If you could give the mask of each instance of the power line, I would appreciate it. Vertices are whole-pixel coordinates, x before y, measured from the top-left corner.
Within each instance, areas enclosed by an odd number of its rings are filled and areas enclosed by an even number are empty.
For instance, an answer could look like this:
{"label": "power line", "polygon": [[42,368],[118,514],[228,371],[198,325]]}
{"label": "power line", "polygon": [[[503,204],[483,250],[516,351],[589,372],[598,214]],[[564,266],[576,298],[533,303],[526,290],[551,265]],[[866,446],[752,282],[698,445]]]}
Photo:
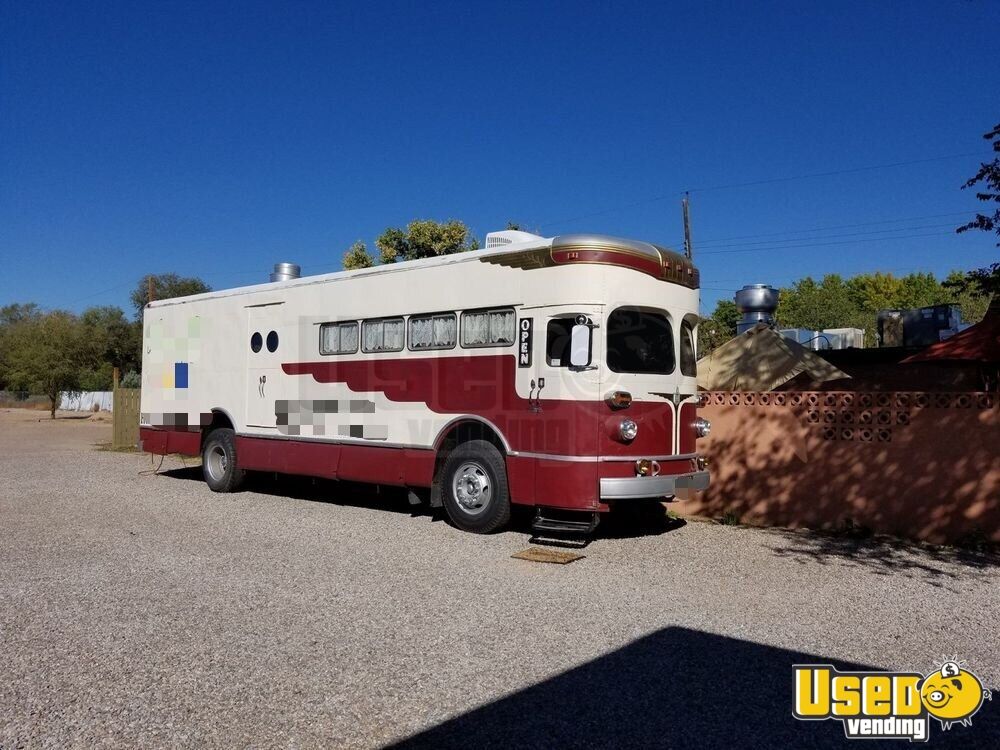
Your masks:
{"label": "power line", "polygon": [[860,243],[869,242],[888,242],[886,241],[926,237],[956,236],[951,232],[928,233],[887,237],[869,238],[805,244],[774,247],[729,249],[725,250],[716,250],[702,251],[696,255],[730,254],[779,251]]}
{"label": "power line", "polygon": [[851,174],[941,161],[983,155],[983,151],[975,151],[882,164],[862,166],[848,169],[763,179],[739,183],[735,183],[698,188],[691,188],[644,199],[597,211],[541,224],[540,228],[587,219],[681,196],[685,193],[705,192],[765,185],[800,180]]}
{"label": "power line", "polygon": [[[773,239],[750,242],[737,243],[728,245],[712,245],[709,250],[703,250],[700,254],[708,254],[720,248],[733,248],[763,245],[771,245],[777,243],[790,243],[808,241],[814,241],[881,234],[928,229],[936,229],[944,227],[953,227],[952,223],[933,224],[910,226],[904,226],[890,229],[870,230],[861,232],[839,233],[815,237],[805,237],[782,239]],[[883,239],[892,239],[892,237],[886,237]]]}
{"label": "power line", "polygon": [[842,175],[927,163],[982,155],[982,151],[976,151],[890,163],[864,166],[848,169],[758,180],[748,182],[714,186],[702,188],[691,188],[683,192],[701,192],[748,187],[798,180]]}
{"label": "power line", "polygon": [[839,229],[848,229],[882,225],[885,224],[927,220],[928,219],[964,216],[969,216],[969,211],[956,212],[890,219],[868,222],[850,224],[832,225],[765,233],[718,238],[703,239],[699,240],[699,246],[721,242],[744,239],[750,239],[762,237],[774,237],[792,234],[797,234],[828,231]]}
{"label": "power line", "polygon": [[66,303],[65,304],[72,307],[82,302],[126,287],[133,286],[135,282],[123,282],[112,287],[96,292]]}

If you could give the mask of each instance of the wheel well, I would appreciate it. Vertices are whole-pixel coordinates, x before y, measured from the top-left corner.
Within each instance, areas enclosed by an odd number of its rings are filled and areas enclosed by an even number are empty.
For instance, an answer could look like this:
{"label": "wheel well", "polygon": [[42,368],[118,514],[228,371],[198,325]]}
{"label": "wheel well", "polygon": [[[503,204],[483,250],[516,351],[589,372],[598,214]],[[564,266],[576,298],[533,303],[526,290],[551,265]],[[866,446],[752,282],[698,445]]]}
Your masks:
{"label": "wheel well", "polygon": [[202,427],[202,445],[209,434],[216,429],[223,428],[234,429],[234,425],[232,421],[226,413],[217,409],[212,409],[212,421]]}
{"label": "wheel well", "polygon": [[441,501],[439,483],[440,475],[449,454],[459,445],[474,440],[484,440],[494,445],[504,457],[507,453],[507,447],[500,435],[492,426],[478,420],[470,419],[454,424],[438,439],[436,453],[432,487],[431,492],[431,507],[441,507]]}

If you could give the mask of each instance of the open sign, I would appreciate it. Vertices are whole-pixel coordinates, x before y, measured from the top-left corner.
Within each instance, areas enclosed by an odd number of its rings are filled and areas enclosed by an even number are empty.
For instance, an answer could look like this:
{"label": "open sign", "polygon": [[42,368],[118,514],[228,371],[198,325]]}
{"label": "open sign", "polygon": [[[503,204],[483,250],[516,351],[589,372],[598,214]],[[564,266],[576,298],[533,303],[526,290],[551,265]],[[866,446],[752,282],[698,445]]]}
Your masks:
{"label": "open sign", "polygon": [[518,366],[524,368],[531,366],[532,354],[533,318],[522,318],[519,323],[518,344]]}

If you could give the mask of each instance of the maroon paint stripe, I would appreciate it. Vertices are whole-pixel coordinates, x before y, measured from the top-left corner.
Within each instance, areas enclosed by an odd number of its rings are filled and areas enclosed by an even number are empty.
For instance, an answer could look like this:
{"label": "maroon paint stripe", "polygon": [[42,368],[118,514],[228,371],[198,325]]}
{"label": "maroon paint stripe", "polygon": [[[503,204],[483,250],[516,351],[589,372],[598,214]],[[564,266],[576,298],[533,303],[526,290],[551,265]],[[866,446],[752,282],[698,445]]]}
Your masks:
{"label": "maroon paint stripe", "polygon": [[[312,376],[318,383],[342,383],[355,392],[382,392],[390,401],[422,403],[438,414],[473,415],[488,420],[500,429],[512,450],[565,455],[659,455],[672,453],[673,422],[669,404],[650,402],[634,402],[628,410],[613,411],[602,401],[540,399],[540,411],[533,410],[531,402],[516,393],[516,357],[512,354],[487,356],[460,356],[350,360],[339,359],[315,362],[285,363],[281,366],[286,374]],[[627,416],[639,424],[639,436],[629,445],[617,439],[619,423]]]}
{"label": "maroon paint stripe", "polygon": [[[428,487],[432,484],[436,457],[436,451],[296,440],[280,440],[238,435],[235,442],[238,465],[243,469],[399,486]],[[634,477],[634,465],[631,461],[618,463],[568,462],[521,456],[508,456],[506,460],[511,501],[516,504],[537,504],[575,510],[607,510],[599,497],[599,477]],[[200,451],[200,433],[143,427],[140,432],[145,451],[156,454],[175,453],[198,455]],[[689,461],[661,462],[662,473],[680,473],[690,470]]]}
{"label": "maroon paint stripe", "polygon": [[191,431],[184,429],[172,429],[145,427],[140,427],[140,439],[143,451],[157,455],[178,454],[182,455],[195,456],[199,455],[201,450],[201,430]]}
{"label": "maroon paint stripe", "polygon": [[696,450],[696,434],[693,426],[697,417],[697,406],[693,403],[683,403],[680,408],[679,453],[694,453]]}
{"label": "maroon paint stripe", "polygon": [[557,264],[592,263],[624,267],[639,271],[658,278],[663,278],[663,268],[658,261],[648,257],[608,250],[552,250],[552,258]]}

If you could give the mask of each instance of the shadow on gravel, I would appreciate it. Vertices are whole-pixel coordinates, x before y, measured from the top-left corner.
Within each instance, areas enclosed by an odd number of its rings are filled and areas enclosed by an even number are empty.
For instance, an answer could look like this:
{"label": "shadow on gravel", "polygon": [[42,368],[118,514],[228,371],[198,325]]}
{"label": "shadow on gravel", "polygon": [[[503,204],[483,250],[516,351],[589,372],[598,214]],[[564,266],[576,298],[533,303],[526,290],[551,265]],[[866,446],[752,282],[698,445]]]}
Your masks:
{"label": "shadow on gravel", "polygon": [[[398,748],[581,748],[585,747],[684,748],[781,747],[785,748],[906,747],[906,740],[847,741],[840,721],[799,721],[793,718],[793,664],[831,664],[841,670],[868,671],[875,667],[836,661],[823,656],[786,650],[678,627],[669,626],[616,651],[513,694],[442,723],[392,745]],[[935,720],[930,722],[929,733],[932,747],[1000,748],[1000,705],[996,701],[984,705],[968,727],[958,725],[945,732]],[[931,670],[934,665],[914,664],[916,671]]]}
{"label": "shadow on gravel", "polygon": [[774,529],[762,530],[762,532],[780,539],[780,544],[769,546],[777,556],[794,559],[798,562],[861,568],[880,575],[900,575],[925,579],[934,586],[943,581],[968,576],[972,573],[1000,571],[1000,555],[993,551],[929,545],[890,537],[841,534]]}
{"label": "shadow on gravel", "polygon": [[661,503],[641,501],[615,508],[610,513],[602,514],[601,522],[596,530],[595,539],[621,539],[657,536],[678,530],[688,525],[684,519],[670,515]]}
{"label": "shadow on gravel", "polygon": [[[275,475],[262,473],[249,473],[244,486],[246,490],[278,497],[374,509],[407,514],[413,517],[428,517],[436,521],[445,520],[444,510],[437,508],[431,508],[426,504],[410,505],[406,488],[320,479],[290,475]],[[683,527],[687,523],[682,519],[670,517],[660,503],[636,503],[613,513],[604,514],[591,541],[604,538],[609,539],[631,538],[660,535]],[[533,507],[513,506],[511,521],[506,532],[531,535],[531,524],[535,511]],[[161,471],[158,475],[172,479],[204,481],[201,465]]]}
{"label": "shadow on gravel", "polygon": [[[250,472],[244,485],[245,490],[262,494],[293,499],[369,508],[418,516],[431,515],[426,507],[410,505],[407,499],[407,492],[404,488],[329,480],[289,475],[278,475]],[[175,479],[204,481],[201,465],[159,472],[161,476]]]}

